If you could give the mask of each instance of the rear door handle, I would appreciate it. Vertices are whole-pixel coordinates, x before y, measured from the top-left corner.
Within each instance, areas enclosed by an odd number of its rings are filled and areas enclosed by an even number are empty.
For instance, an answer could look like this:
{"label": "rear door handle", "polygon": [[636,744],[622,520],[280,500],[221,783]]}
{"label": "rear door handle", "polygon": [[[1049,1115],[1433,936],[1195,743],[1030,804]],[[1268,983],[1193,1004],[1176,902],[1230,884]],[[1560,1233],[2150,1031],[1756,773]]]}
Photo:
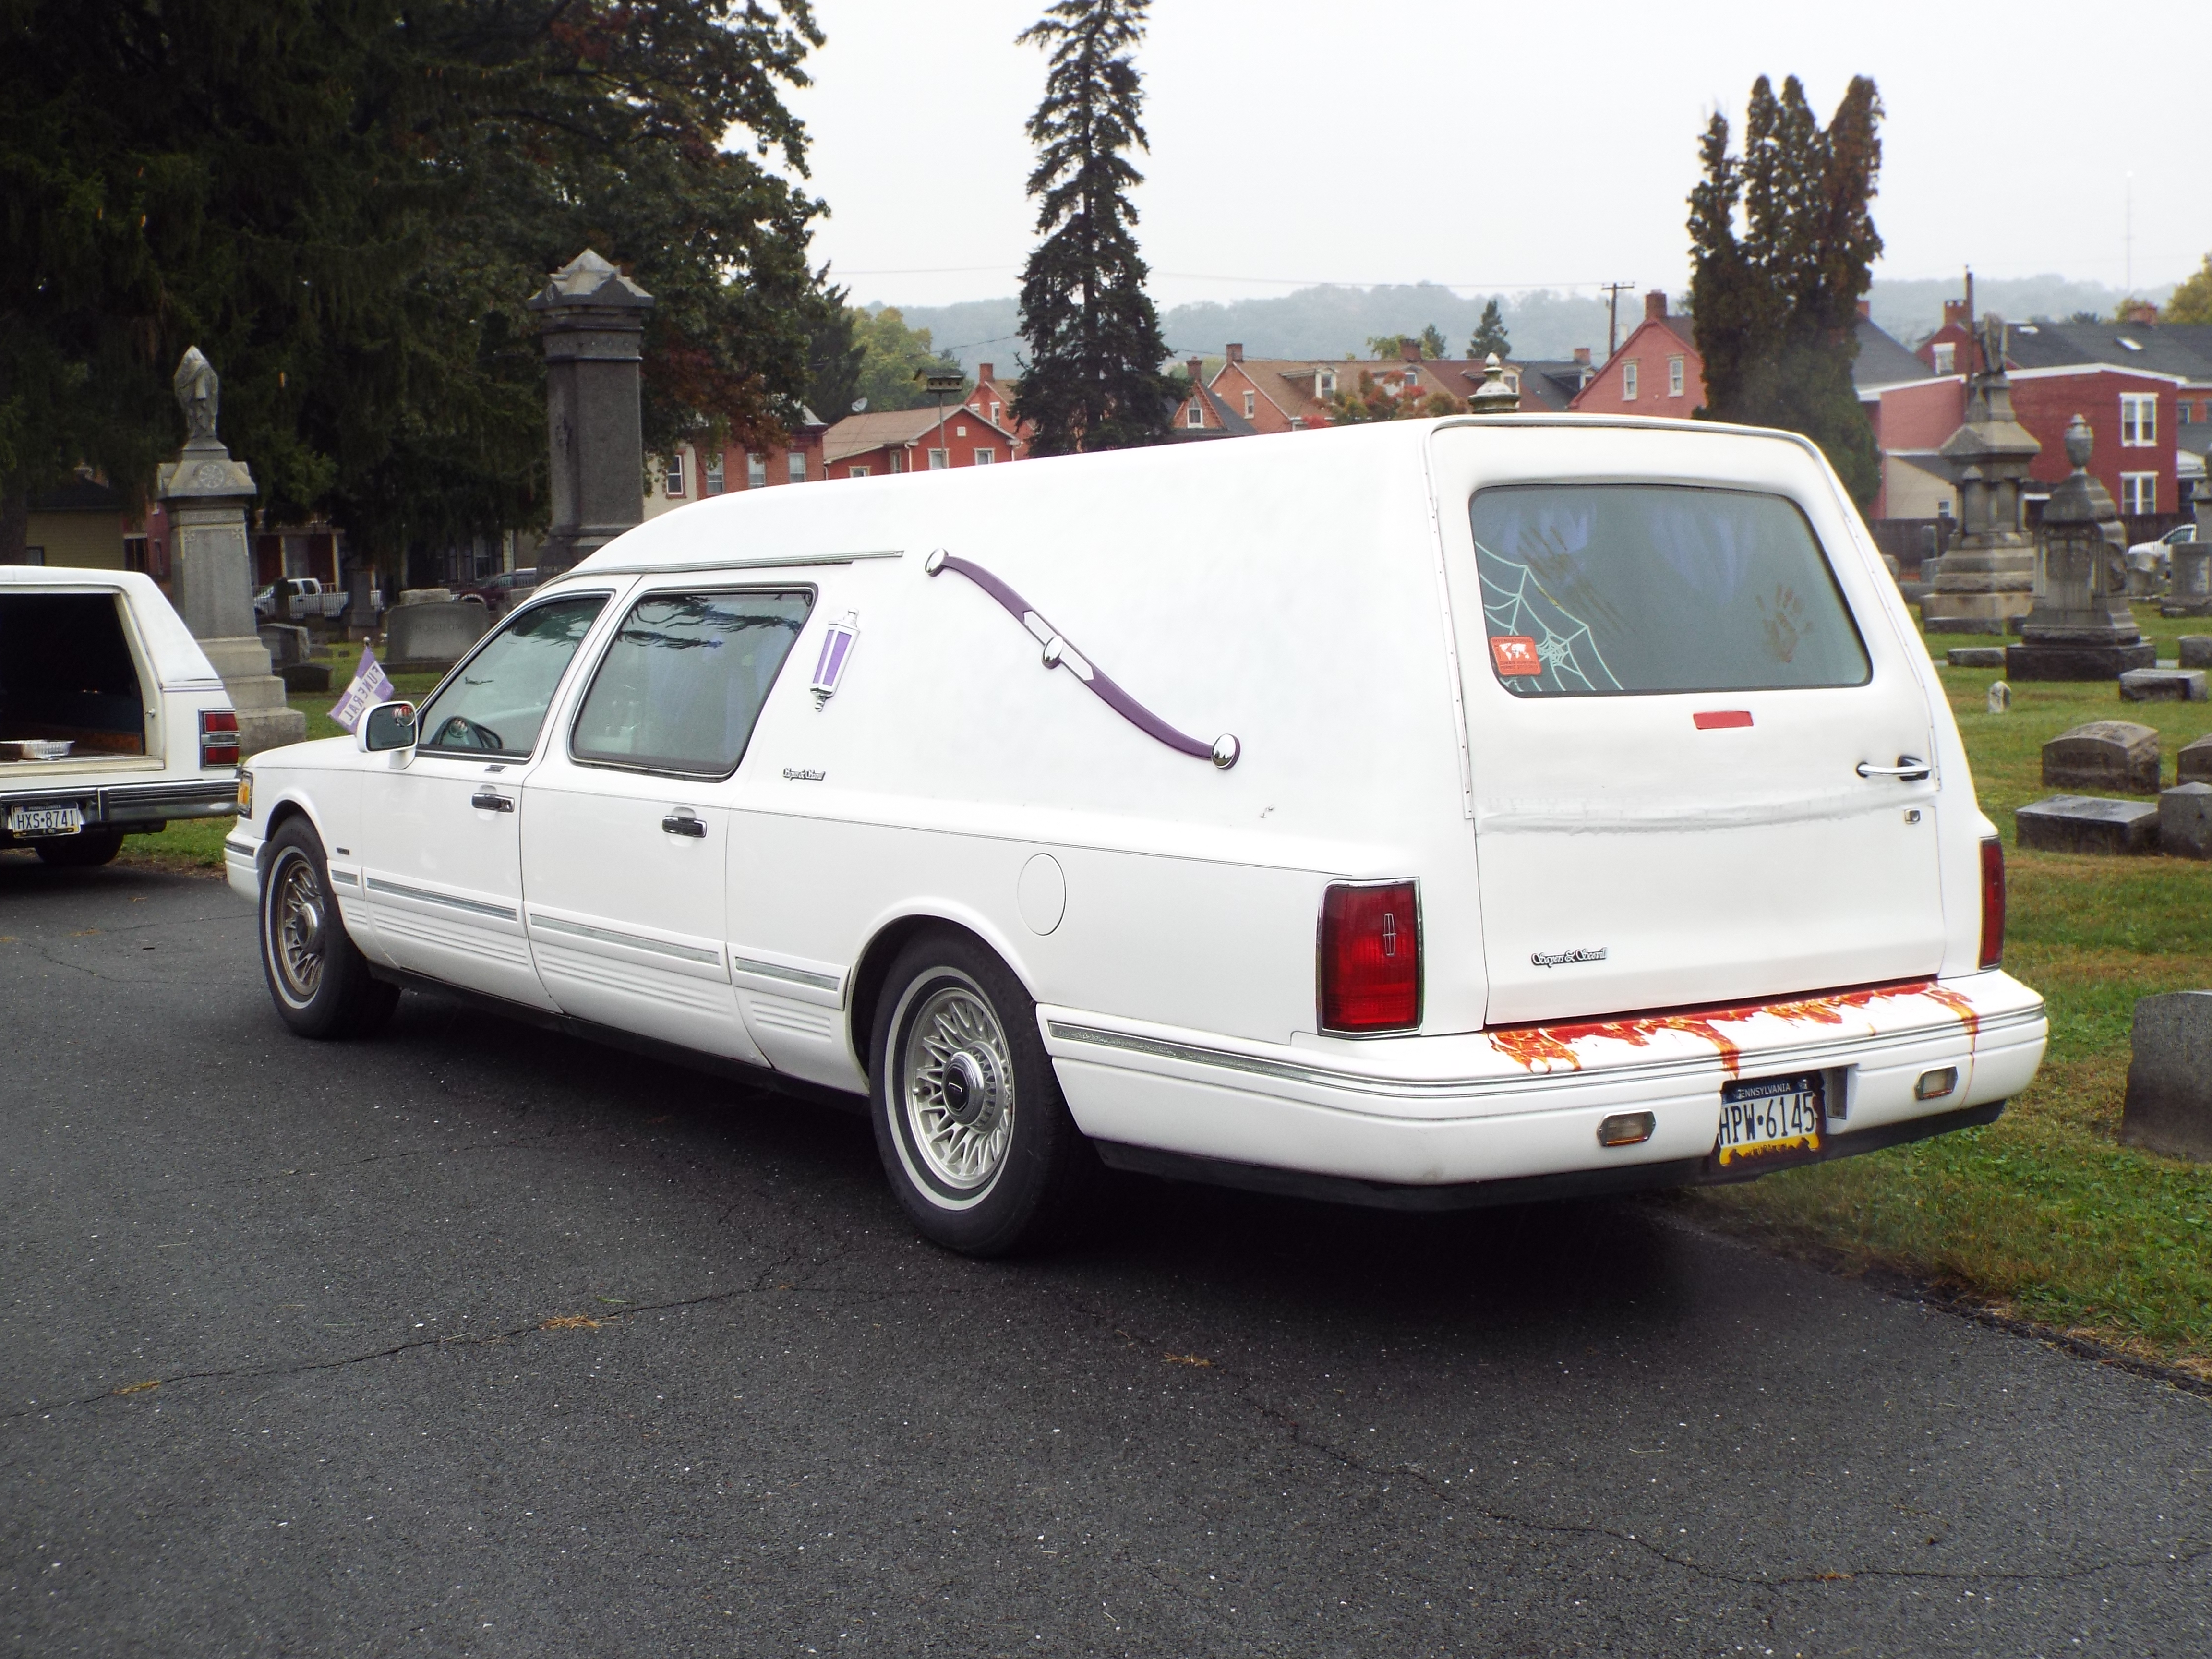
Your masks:
{"label": "rear door handle", "polygon": [[662,819],[661,827],[665,833],[695,838],[704,838],[707,834],[707,826],[704,821],[688,811],[672,811]]}
{"label": "rear door handle", "polygon": [[1886,767],[1862,762],[1856,766],[1856,775],[1863,778],[1880,776],[1893,777],[1904,781],[1923,781],[1929,776],[1931,769],[1926,762],[1908,755],[1901,755],[1897,757],[1897,765]]}
{"label": "rear door handle", "polygon": [[471,797],[471,805],[478,810],[505,812],[511,812],[515,809],[513,799],[495,793],[489,789],[481,789]]}

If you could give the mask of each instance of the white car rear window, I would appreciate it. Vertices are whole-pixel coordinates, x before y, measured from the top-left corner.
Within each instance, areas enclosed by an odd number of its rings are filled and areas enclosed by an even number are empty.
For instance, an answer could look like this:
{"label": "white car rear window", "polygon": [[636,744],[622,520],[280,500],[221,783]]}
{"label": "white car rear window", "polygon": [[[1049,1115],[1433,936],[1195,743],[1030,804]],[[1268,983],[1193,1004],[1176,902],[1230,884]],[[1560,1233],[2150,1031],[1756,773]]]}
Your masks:
{"label": "white car rear window", "polygon": [[1469,505],[1493,669],[1506,689],[1524,698],[1850,686],[1868,681],[1870,661],[1824,554],[1799,508],[1779,496],[1684,485],[1510,485],[1477,491]]}

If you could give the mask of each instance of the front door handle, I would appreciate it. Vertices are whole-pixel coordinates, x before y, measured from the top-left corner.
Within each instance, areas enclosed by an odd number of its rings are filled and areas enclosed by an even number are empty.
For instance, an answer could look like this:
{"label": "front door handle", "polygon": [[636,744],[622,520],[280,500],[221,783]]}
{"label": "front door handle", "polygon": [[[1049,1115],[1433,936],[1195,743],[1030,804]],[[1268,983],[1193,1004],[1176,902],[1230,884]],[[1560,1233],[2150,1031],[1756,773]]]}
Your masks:
{"label": "front door handle", "polygon": [[707,834],[707,826],[704,821],[687,811],[671,811],[661,820],[661,827],[665,833],[695,838],[704,838]]}
{"label": "front door handle", "polygon": [[506,812],[512,812],[514,809],[514,799],[497,793],[487,788],[479,790],[471,797],[471,805],[477,810]]}
{"label": "front door handle", "polygon": [[1907,755],[1899,755],[1894,766],[1878,766],[1864,762],[1859,763],[1855,769],[1856,775],[1863,778],[1886,776],[1910,781],[1924,780],[1930,775],[1930,766],[1922,759]]}

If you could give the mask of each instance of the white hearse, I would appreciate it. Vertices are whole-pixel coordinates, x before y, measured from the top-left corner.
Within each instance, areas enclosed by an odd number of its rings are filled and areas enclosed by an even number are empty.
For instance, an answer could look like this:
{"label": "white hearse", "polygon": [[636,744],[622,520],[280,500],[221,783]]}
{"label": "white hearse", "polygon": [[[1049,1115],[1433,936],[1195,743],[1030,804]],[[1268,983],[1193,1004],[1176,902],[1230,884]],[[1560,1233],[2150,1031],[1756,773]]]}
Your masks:
{"label": "white hearse", "polygon": [[236,716],[222,680],[161,589],[143,574],[104,569],[0,565],[0,846],[29,846],[47,864],[81,867],[105,864],[116,856],[125,834],[159,831],[173,818],[228,817],[234,810],[240,747]]}
{"label": "white hearse", "polygon": [[525,1015],[867,1096],[887,1175],[921,1231],[955,1249],[1004,1251],[1051,1230],[1098,1165],[1421,1207],[1729,1179],[1991,1121],[2038,1068],[2047,1030],[2040,999],[2001,970],[2003,866],[1934,669],[1862,522],[1816,449],[1788,434],[1557,416],[1410,422],[725,495],[629,532],[519,607],[419,708],[387,703],[343,738],[260,755],[229,858],[232,884],[258,902],[267,978],[283,1018],[309,1036],[367,1030],[408,984],[471,994]]}

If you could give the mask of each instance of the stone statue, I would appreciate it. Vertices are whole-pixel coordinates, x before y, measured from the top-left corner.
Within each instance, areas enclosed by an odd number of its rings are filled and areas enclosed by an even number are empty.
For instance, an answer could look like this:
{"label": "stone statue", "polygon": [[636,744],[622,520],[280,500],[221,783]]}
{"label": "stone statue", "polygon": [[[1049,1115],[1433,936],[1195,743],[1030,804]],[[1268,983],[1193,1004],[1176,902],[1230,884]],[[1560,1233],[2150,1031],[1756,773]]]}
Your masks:
{"label": "stone statue", "polygon": [[1994,314],[1986,314],[1980,326],[1981,347],[1984,374],[2004,374],[2006,368],[2007,326],[2002,318]]}
{"label": "stone statue", "polygon": [[220,396],[219,378],[209,362],[195,345],[185,351],[172,384],[187,424],[187,447],[216,442]]}

